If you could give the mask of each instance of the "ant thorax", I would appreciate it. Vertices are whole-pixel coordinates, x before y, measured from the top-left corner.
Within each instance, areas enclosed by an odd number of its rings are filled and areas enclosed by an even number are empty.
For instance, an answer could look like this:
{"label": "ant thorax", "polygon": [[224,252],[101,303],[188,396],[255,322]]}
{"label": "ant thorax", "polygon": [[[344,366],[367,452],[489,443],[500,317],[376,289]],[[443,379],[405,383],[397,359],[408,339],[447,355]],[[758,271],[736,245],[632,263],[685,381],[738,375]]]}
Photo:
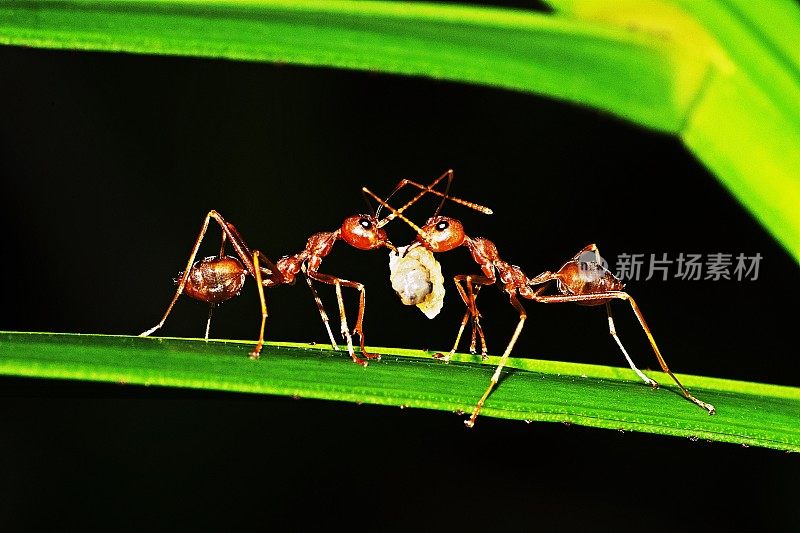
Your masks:
{"label": "ant thorax", "polygon": [[404,305],[415,305],[429,318],[433,318],[438,315],[442,308],[445,291],[444,286],[444,280],[441,270],[441,266],[435,258],[432,252],[423,246],[415,246],[406,253],[409,246],[398,248],[398,253],[389,252],[390,282]]}

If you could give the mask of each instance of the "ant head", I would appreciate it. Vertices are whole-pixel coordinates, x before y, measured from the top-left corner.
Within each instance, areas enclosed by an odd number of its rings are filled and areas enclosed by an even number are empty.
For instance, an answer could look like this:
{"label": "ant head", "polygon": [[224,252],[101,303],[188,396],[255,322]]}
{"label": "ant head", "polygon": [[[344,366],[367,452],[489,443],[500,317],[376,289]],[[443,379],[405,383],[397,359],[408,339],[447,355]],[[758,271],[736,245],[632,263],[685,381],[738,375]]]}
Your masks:
{"label": "ant head", "polygon": [[462,223],[459,220],[443,216],[436,216],[429,219],[423,227],[422,230],[427,237],[425,240],[422,235],[418,235],[417,242],[424,246],[433,252],[445,252],[462,245],[466,237]]}
{"label": "ant head", "polygon": [[391,244],[388,240],[385,230],[378,227],[378,222],[375,216],[366,214],[361,214],[346,218],[341,227],[341,236],[347,243],[356,248],[362,250],[371,250],[385,246],[392,248]]}

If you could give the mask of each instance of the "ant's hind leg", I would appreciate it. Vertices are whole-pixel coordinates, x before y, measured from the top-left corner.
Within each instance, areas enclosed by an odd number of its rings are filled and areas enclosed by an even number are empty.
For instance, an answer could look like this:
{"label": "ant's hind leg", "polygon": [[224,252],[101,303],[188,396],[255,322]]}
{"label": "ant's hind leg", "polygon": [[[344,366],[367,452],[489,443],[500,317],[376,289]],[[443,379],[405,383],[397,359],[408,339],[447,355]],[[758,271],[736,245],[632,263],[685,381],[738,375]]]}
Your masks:
{"label": "ant's hind leg", "polygon": [[588,294],[543,296],[537,295],[534,300],[541,303],[588,302],[606,301],[611,298],[624,300],[629,303],[648,339],[659,363],[663,371],[671,377],[681,390],[686,398],[700,407],[704,409],[712,416],[716,411],[714,406],[695,397],[686,389],[669,368],[659,349],[651,332],[638,306],[632,297],[628,293],[621,291],[610,291],[600,293]]}
{"label": "ant's hind leg", "polygon": [[650,378],[638,369],[627,352],[617,334],[616,331],[609,303],[605,303],[605,307],[608,315],[609,331],[611,335],[614,339],[622,352],[630,367],[645,383],[655,388],[659,387],[658,383],[654,380]]}
{"label": "ant's hind leg", "polygon": [[[331,285],[334,285],[340,312],[341,328],[341,333],[347,344],[348,352],[354,362],[362,366],[367,366],[367,359],[380,359],[380,355],[366,352],[364,345],[363,324],[363,318],[365,307],[365,291],[362,284],[338,278],[334,276],[309,270],[306,274],[314,280]],[[354,333],[359,335],[360,345],[361,351],[365,358],[364,360],[355,355],[352,341],[352,337],[348,327],[341,289],[342,286],[353,288],[360,291],[359,311],[356,325],[354,329]]]}

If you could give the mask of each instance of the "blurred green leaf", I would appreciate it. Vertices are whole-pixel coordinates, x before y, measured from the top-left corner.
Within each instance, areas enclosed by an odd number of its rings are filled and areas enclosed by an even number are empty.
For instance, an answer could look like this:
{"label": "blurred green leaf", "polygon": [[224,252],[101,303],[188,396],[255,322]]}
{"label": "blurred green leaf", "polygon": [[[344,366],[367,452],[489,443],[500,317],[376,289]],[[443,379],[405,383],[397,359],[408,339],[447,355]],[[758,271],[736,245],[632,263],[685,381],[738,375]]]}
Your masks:
{"label": "blurred green leaf", "polygon": [[800,166],[800,56],[793,37],[800,34],[800,7],[790,0],[752,3],[745,0],[620,0],[612,3],[593,0],[548,0],[555,13],[545,14],[517,10],[408,2],[281,0],[165,0],[40,2],[20,0],[0,3],[0,43],[25,46],[197,56],[338,67],[445,79],[531,92],[601,109],[641,125],[678,135],[692,151],[779,241],[800,262],[800,181],[794,176]]}

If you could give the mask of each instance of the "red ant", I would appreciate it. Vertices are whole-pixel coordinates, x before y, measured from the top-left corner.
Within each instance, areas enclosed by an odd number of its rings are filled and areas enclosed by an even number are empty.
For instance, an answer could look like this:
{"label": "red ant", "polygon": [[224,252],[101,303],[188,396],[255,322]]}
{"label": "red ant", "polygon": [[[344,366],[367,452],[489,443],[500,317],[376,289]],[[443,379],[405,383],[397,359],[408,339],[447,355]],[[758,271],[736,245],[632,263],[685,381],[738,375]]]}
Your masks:
{"label": "red ant", "polygon": [[[185,292],[187,296],[214,305],[228,300],[238,295],[248,275],[254,277],[258,286],[261,309],[261,321],[258,344],[250,354],[250,358],[258,358],[264,343],[264,331],[267,314],[263,288],[294,284],[298,274],[302,271],[311,290],[334,350],[338,350],[324,308],[311,280],[335,286],[341,321],[341,335],[346,339],[348,351],[353,361],[365,367],[368,359],[379,359],[381,355],[368,353],[364,345],[363,322],[365,306],[365,289],[363,284],[318,272],[322,261],[331,251],[336,241],[341,240],[360,250],[374,250],[383,247],[396,250],[389,240],[383,227],[397,215],[391,214],[379,221],[378,215],[361,214],[347,217],[339,228],[333,231],[316,233],[309,238],[304,250],[296,254],[284,256],[274,263],[258,250],[251,250],[246,244],[234,225],[228,222],[216,211],[212,210],[207,214],[189,257],[186,268],[180,275],[176,292],[163,317],[157,325],[140,334],[145,337],[162,327],[180,295]],[[358,357],[354,352],[351,335],[347,323],[341,290],[342,286],[356,289],[360,295],[358,315],[353,333],[359,336],[361,352],[365,359]],[[195,262],[196,255],[207,230],[210,220],[215,220],[222,230],[222,239],[219,256],[208,257]],[[226,238],[230,242],[238,258],[225,256],[224,249]],[[207,340],[211,316],[210,310],[206,333]]]}
{"label": "red ant", "polygon": [[[472,349],[474,353],[475,329],[481,337],[484,356],[487,350],[479,321],[480,315],[475,303],[480,286],[493,285],[499,280],[512,305],[519,314],[519,321],[485,392],[476,405],[470,417],[465,423],[469,427],[473,426],[487,398],[499,380],[503,368],[523,328],[527,315],[517,296],[543,303],[573,302],[585,306],[605,305],[608,317],[609,330],[633,371],[647,384],[657,389],[658,384],[643,374],[635,365],[617,336],[609,304],[614,299],[627,300],[647,336],[663,371],[673,379],[687,398],[713,415],[715,407],[696,398],[686,389],[669,369],[637,304],[629,294],[623,291],[624,284],[602,265],[597,245],[592,244],[586,247],[554,273],[547,271],[533,278],[528,278],[522,269],[501,259],[494,242],[482,237],[472,238],[467,236],[460,220],[438,215],[438,210],[421,229],[417,229],[418,236],[413,246],[424,246],[432,252],[446,252],[464,245],[468,249],[473,259],[481,267],[482,275],[456,275],[454,280],[468,310],[457,335],[455,344],[448,355],[436,354],[447,362],[456,349],[467,320],[471,314],[473,321],[473,336]],[[364,188],[366,192],[404,221],[410,222],[387,203]],[[541,294],[555,281],[558,294],[550,295]],[[587,254],[592,254],[596,259],[588,260]],[[466,292],[459,283],[463,281],[466,286]]]}

